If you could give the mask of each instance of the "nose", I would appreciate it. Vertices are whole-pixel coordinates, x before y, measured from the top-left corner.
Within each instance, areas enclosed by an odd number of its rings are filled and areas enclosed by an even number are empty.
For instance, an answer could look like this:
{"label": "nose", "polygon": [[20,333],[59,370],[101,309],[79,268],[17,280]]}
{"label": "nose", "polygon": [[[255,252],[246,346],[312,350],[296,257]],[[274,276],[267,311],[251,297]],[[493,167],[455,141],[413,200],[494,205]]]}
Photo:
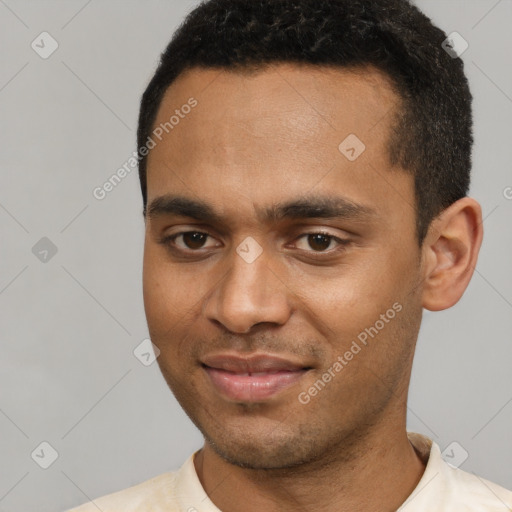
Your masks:
{"label": "nose", "polygon": [[270,268],[268,262],[265,251],[255,260],[249,263],[234,250],[230,256],[230,261],[225,263],[232,265],[206,300],[204,307],[204,313],[209,320],[220,323],[227,329],[234,333],[248,333],[255,324],[266,323],[284,325],[291,314],[290,301],[290,291],[285,282],[284,276],[280,276],[278,270]]}

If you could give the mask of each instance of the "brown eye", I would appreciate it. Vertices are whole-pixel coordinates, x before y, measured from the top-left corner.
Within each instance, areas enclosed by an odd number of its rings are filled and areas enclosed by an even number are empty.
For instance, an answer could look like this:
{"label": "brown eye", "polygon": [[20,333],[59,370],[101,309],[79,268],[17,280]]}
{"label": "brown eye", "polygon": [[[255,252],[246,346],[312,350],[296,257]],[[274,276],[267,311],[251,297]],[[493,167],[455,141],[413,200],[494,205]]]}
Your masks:
{"label": "brown eye", "polygon": [[330,245],[333,237],[324,234],[319,233],[315,234],[308,234],[308,243],[311,248],[316,251],[323,251],[327,249]]}
{"label": "brown eye", "polygon": [[208,236],[207,234],[198,232],[186,232],[181,235],[184,243],[188,249],[200,249],[203,245]]}
{"label": "brown eye", "polygon": [[[328,233],[318,232],[313,232],[311,233],[304,233],[299,237],[298,248],[311,253],[330,253],[332,252],[341,246],[348,244],[348,240],[344,240]],[[300,247],[300,242],[302,242],[303,247]],[[334,245],[332,248],[331,245],[334,241]],[[333,250],[328,250],[330,248]]]}
{"label": "brown eye", "polygon": [[[215,244],[215,239],[207,233],[194,231],[190,231],[186,232],[182,232],[167,236],[160,240],[160,243],[171,248],[175,248],[181,251],[186,251],[197,252],[201,249],[205,249],[218,247],[218,244]],[[210,245],[205,245],[208,239],[211,239]]]}

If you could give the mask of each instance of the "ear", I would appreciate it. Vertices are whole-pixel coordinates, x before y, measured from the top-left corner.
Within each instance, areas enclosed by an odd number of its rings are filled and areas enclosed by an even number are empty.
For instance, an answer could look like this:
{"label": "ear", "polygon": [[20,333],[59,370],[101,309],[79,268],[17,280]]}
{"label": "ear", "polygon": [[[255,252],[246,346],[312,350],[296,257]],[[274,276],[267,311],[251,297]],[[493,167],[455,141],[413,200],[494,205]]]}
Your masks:
{"label": "ear", "polygon": [[451,205],[432,221],[422,247],[424,287],[423,285],[422,304],[425,309],[432,311],[437,311],[449,308],[458,302],[466,289],[473,274],[483,236],[482,216],[481,207],[477,201],[469,197],[464,197]]}

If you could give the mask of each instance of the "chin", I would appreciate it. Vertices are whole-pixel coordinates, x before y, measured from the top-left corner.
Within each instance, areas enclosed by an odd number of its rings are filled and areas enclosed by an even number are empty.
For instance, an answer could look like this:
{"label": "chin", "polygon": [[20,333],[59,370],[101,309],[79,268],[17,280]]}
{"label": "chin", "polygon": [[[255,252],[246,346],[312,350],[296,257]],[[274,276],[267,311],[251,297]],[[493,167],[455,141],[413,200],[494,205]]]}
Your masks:
{"label": "chin", "polygon": [[248,429],[234,431],[227,429],[222,432],[203,432],[206,442],[217,455],[226,461],[241,468],[256,469],[283,469],[296,467],[311,461],[317,457],[321,447],[304,442],[304,437],[298,432],[294,432],[288,427],[283,430],[280,426],[273,425],[267,427],[263,433],[261,430],[252,432]]}
{"label": "chin", "polygon": [[281,469],[285,469],[299,466],[306,462],[298,456],[296,450],[292,451],[284,450],[282,446],[277,447],[266,446],[264,450],[257,444],[250,446],[246,444],[243,446],[237,446],[233,444],[229,446],[220,446],[208,440],[207,441],[218,456],[231,464],[242,468],[260,470]]}

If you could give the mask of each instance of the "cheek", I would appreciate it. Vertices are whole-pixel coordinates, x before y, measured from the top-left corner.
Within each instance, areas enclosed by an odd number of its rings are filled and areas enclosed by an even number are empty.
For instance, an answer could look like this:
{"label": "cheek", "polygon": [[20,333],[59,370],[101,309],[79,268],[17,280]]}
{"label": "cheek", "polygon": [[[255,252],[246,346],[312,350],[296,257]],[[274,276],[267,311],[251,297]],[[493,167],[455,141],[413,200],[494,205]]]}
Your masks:
{"label": "cheek", "polygon": [[144,250],[143,275],[143,294],[145,311],[149,329],[151,333],[161,333],[172,328],[179,329],[181,324],[180,319],[185,320],[186,312],[190,310],[194,299],[190,278],[177,270],[176,266],[171,265],[162,254],[163,252],[160,247],[155,247],[147,243]]}
{"label": "cheek", "polygon": [[182,352],[187,346],[187,338],[190,334],[190,321],[187,316],[187,312],[191,307],[186,301],[187,297],[183,290],[188,289],[171,277],[172,273],[166,271],[166,266],[157,263],[149,257],[144,263],[143,287],[144,293],[144,304],[149,334],[152,341],[160,351],[160,355],[157,360],[169,384],[171,379],[179,369],[179,365],[173,364],[186,357]]}
{"label": "cheek", "polygon": [[328,279],[313,276],[301,275],[300,295],[304,308],[298,307],[309,316],[308,320],[329,340],[334,357],[344,352],[361,332],[363,340],[367,328],[374,334],[375,323],[379,332],[379,338],[392,336],[395,329],[396,309],[403,308],[406,301],[411,301],[410,292],[413,287],[415,269],[413,259],[408,254],[381,250],[372,252],[358,258],[357,264],[342,266],[335,275],[331,274]]}
{"label": "cheek", "polygon": [[143,297],[147,323],[151,339],[160,350],[167,367],[175,366],[176,371],[180,371],[180,361],[187,360],[194,356],[192,351],[196,345],[192,341],[203,329],[204,323],[201,318],[205,297],[210,293],[218,278],[212,271],[192,264],[172,263],[160,246],[148,242],[144,251],[143,274]]}

